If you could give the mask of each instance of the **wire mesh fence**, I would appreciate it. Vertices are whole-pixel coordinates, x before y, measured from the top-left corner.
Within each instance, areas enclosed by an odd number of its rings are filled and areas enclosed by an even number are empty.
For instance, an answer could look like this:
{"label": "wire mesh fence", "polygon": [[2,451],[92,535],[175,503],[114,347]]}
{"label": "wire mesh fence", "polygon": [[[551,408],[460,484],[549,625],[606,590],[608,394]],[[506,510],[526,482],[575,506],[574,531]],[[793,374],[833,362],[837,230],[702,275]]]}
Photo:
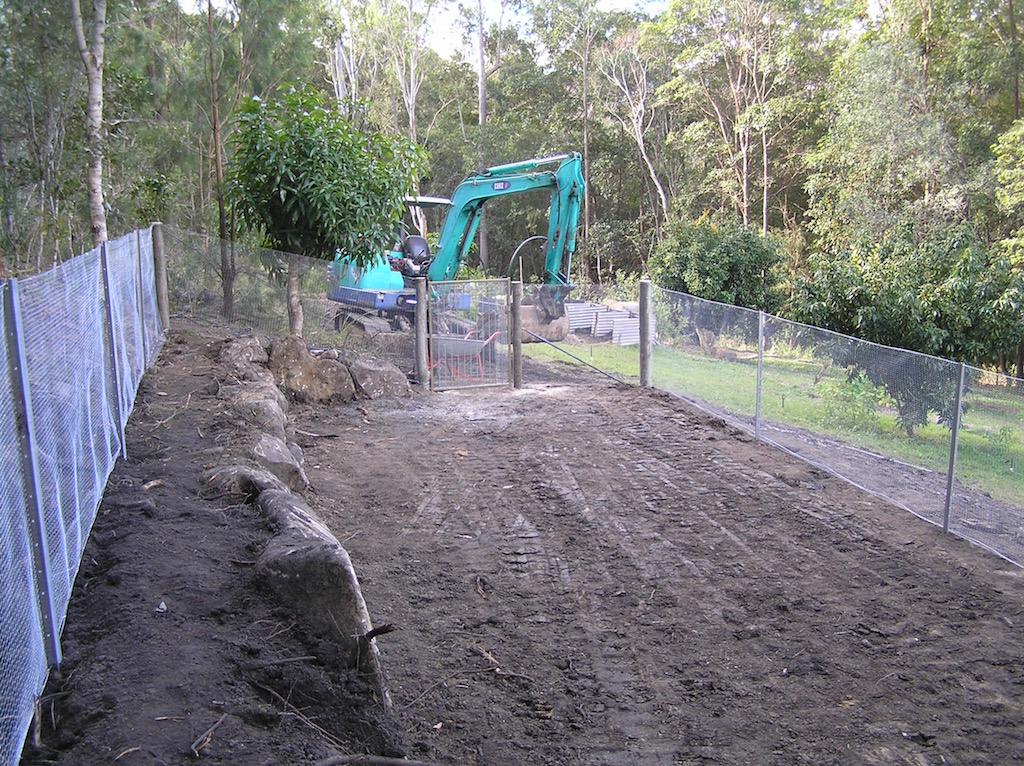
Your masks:
{"label": "wire mesh fence", "polygon": [[[35,697],[43,687],[47,674],[47,661],[42,638],[43,631],[35,595],[30,537],[24,509],[26,505],[21,475],[21,458],[18,447],[16,409],[10,375],[0,375],[0,470],[4,480],[0,482],[0,520],[0,545],[4,553],[0,557],[0,669],[0,761],[5,766],[16,763],[23,739],[31,721]],[[0,364],[3,370],[11,369],[5,342],[0,347]],[[0,315],[5,338],[8,330],[5,316]]]}
{"label": "wire mesh fence", "polygon": [[952,489],[949,529],[959,535],[990,548],[1014,562],[1024,565],[1024,481],[1020,461],[1024,433],[1024,381],[999,373],[966,367],[963,405],[958,427],[955,472],[956,482]]}
{"label": "wire mesh fence", "polygon": [[[327,298],[330,278],[327,261],[282,252],[166,227],[164,233],[168,264],[168,293],[171,315],[177,321],[212,328],[222,327],[234,333],[250,332],[272,337],[289,334],[288,280],[290,268],[296,277],[296,293],[302,314],[302,336],[312,347],[334,347],[342,353],[369,353],[392,362],[407,372],[412,372],[414,363],[414,340],[406,314],[387,315],[382,312],[345,305]],[[222,257],[233,275],[231,305],[226,307],[222,277]]]}
{"label": "wire mesh fence", "polygon": [[509,281],[505,279],[468,281],[436,282],[430,286],[429,328],[428,337],[431,372],[431,386],[435,391],[480,386],[510,385],[511,373],[508,330]]}
{"label": "wire mesh fence", "polygon": [[59,660],[58,636],[65,620],[72,587],[105,484],[118,455],[124,452],[123,432],[143,372],[159,351],[163,334],[156,308],[151,229],[126,236],[65,262],[49,272],[6,283],[3,295],[4,342],[0,354],[0,497],[2,504],[0,586],[3,596],[0,629],[0,765],[16,764],[32,714],[34,700],[45,683],[47,665]]}

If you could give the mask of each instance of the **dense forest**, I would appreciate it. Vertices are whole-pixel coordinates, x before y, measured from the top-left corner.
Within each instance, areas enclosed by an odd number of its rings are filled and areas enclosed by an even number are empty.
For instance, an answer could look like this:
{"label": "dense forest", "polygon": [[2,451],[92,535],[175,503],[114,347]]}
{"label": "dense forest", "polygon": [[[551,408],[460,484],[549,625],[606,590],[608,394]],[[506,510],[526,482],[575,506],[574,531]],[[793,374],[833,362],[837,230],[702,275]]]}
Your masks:
{"label": "dense forest", "polygon": [[[273,99],[296,85],[316,87],[362,125],[414,141],[426,152],[418,192],[447,197],[462,178],[483,166],[580,150],[587,186],[573,281],[599,283],[647,272],[666,286],[769,310],[878,341],[1019,371],[1024,367],[1024,292],[1017,244],[1024,235],[1024,122],[1021,118],[1021,52],[1014,0],[732,0],[673,0],[658,15],[602,11],[595,0],[518,0],[445,6],[439,0],[230,0],[186,8],[174,0],[0,0],[0,101],[0,262],[4,276],[26,274],[87,249],[104,237],[158,220],[186,229],[230,236],[239,229],[228,195],[238,113],[246,97]],[[491,204],[474,266],[500,274],[518,242],[545,229],[543,205],[521,200]],[[431,45],[439,35],[457,52],[443,57]],[[438,29],[441,11],[454,22]]]}

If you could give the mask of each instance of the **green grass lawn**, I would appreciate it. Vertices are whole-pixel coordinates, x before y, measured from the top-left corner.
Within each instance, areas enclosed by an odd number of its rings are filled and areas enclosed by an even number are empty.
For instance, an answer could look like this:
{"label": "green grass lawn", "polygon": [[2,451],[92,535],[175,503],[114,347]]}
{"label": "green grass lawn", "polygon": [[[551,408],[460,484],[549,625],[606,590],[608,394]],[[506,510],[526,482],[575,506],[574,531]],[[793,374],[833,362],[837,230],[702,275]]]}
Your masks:
{"label": "green grass lawn", "polygon": [[570,354],[599,369],[628,381],[635,382],[639,380],[639,360],[637,346],[625,347],[609,343],[581,344],[559,344],[558,349],[546,343],[523,343],[523,353],[525,357],[544,362],[561,362],[580,366],[580,362],[571,358]]}

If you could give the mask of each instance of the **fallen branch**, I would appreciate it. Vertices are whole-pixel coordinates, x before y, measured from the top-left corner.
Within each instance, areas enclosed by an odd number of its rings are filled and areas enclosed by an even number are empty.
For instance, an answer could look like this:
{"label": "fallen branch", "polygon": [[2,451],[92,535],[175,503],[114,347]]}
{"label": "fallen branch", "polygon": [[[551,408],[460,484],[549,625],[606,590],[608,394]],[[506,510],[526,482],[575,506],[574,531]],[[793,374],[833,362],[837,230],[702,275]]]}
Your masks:
{"label": "fallen branch", "polygon": [[305,436],[313,438],[337,438],[340,436],[337,434],[320,434],[312,432],[305,431],[297,429],[294,429],[294,433],[297,435]]}
{"label": "fallen branch", "polygon": [[398,630],[397,626],[389,623],[376,627],[358,637],[359,641],[367,643],[371,640],[380,635],[384,635],[391,632]]}
{"label": "fallen branch", "polygon": [[248,666],[245,670],[254,670],[272,666],[287,664],[297,662],[317,661],[317,656],[298,656],[294,657],[272,660],[254,664]]}
{"label": "fallen branch", "polygon": [[199,757],[200,751],[210,744],[213,733],[228,716],[225,712],[214,724],[194,741],[191,746],[191,750],[196,757]]}
{"label": "fallen branch", "polygon": [[341,756],[333,756],[327,759],[317,762],[314,766],[344,766],[348,764],[365,764],[369,766],[432,766],[425,762],[379,756],[367,755],[343,755]]}
{"label": "fallen branch", "polygon": [[[359,668],[361,664],[361,658],[369,654],[371,647],[370,643],[375,637],[387,634],[398,629],[394,624],[384,624],[355,637],[356,639],[356,644],[353,656],[350,663],[354,668]],[[331,618],[335,625],[335,628],[340,630],[332,613]]]}
{"label": "fallen branch", "polygon": [[459,676],[495,672],[496,668],[485,668],[483,669],[471,669],[458,671],[448,677],[437,682],[428,687],[419,695],[410,702],[403,707],[408,708],[413,706],[435,689],[445,685]]}

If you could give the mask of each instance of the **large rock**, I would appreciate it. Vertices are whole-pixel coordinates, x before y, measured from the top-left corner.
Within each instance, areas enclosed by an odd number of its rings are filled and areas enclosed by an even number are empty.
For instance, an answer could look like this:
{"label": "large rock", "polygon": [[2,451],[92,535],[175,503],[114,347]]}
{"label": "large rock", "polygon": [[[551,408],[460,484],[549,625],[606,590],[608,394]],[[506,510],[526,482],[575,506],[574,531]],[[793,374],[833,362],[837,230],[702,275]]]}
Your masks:
{"label": "large rock", "polygon": [[569,323],[568,316],[564,315],[548,322],[543,321],[544,313],[532,305],[523,305],[521,314],[522,328],[521,338],[523,343],[532,342],[537,342],[537,337],[552,342],[559,342],[565,339],[569,333]]}
{"label": "large rock", "polygon": [[285,485],[275,476],[266,470],[249,465],[237,464],[230,464],[216,467],[206,472],[204,477],[206,482],[222,492],[233,495],[243,495],[253,501],[265,490],[287,491]]}
{"label": "large rock", "polygon": [[219,361],[232,365],[236,368],[241,368],[251,363],[264,364],[268,361],[268,354],[265,342],[256,336],[244,336],[228,342],[222,349],[219,355]]}
{"label": "large rock", "polygon": [[290,492],[267,490],[260,494],[257,505],[279,531],[263,551],[256,565],[256,571],[283,602],[289,605],[307,628],[339,645],[350,664],[371,679],[378,697],[389,708],[390,701],[383,681],[379,653],[371,637],[372,625],[350,557],[331,532],[306,504]]}
{"label": "large rock", "polygon": [[235,411],[244,417],[259,430],[264,431],[283,441],[287,439],[286,435],[288,400],[272,382],[253,382],[245,381],[237,385],[223,385],[218,397],[228,400]]}
{"label": "large rock", "polygon": [[346,360],[346,364],[359,394],[371,399],[375,399],[384,396],[407,396],[411,394],[411,387],[407,377],[396,365],[368,356],[357,356]]}
{"label": "large rock", "polygon": [[277,383],[288,395],[301,402],[320,402],[347,401],[355,398],[356,388],[348,368],[337,361],[326,359],[317,359],[311,355],[302,339],[294,335],[273,340],[269,354],[268,367]]}
{"label": "large rock", "polygon": [[298,446],[293,444],[289,445],[282,439],[267,433],[262,433],[253,448],[253,455],[257,461],[278,478],[290,489],[297,492],[304,490],[310,485],[302,466],[301,451]]}

